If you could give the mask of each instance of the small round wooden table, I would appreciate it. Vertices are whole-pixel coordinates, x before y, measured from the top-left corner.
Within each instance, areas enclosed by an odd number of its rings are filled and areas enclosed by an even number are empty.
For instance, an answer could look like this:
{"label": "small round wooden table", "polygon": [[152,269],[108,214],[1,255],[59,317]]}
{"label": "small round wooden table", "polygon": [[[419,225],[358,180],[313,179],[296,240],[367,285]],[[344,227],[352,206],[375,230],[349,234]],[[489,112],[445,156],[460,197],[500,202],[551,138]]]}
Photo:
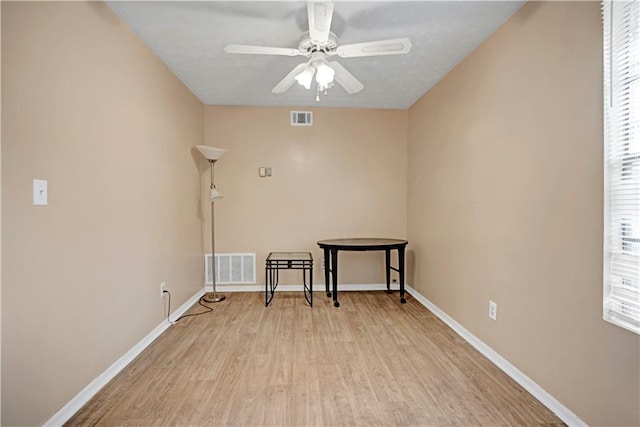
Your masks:
{"label": "small round wooden table", "polygon": [[[391,294],[390,283],[391,270],[399,272],[400,292],[400,300],[402,304],[407,303],[404,296],[405,274],[405,249],[408,243],[406,240],[383,238],[345,238],[343,239],[335,239],[321,240],[317,242],[318,246],[324,251],[324,268],[326,292],[328,297],[333,296],[334,307],[339,307],[338,296],[337,278],[338,272],[338,253],[340,250],[345,251],[370,251],[385,250],[385,255],[387,293]],[[398,250],[398,267],[392,267],[390,257],[391,250]],[[328,288],[331,275],[332,293]]]}

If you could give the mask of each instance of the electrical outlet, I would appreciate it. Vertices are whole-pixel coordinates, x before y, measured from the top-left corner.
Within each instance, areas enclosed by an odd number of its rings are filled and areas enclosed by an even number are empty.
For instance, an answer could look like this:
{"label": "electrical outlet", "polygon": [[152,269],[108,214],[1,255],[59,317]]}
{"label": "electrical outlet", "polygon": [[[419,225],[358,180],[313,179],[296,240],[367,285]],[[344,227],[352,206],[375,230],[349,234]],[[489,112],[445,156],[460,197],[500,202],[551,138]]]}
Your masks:
{"label": "electrical outlet", "polygon": [[166,282],[161,282],[160,285],[160,295],[161,299],[163,297],[166,290]]}
{"label": "electrical outlet", "polygon": [[489,318],[490,318],[495,321],[496,319],[497,321],[497,304],[494,302],[490,300],[489,303]]}
{"label": "electrical outlet", "polygon": [[323,258],[321,261],[321,269],[324,269],[325,267],[325,262]]}

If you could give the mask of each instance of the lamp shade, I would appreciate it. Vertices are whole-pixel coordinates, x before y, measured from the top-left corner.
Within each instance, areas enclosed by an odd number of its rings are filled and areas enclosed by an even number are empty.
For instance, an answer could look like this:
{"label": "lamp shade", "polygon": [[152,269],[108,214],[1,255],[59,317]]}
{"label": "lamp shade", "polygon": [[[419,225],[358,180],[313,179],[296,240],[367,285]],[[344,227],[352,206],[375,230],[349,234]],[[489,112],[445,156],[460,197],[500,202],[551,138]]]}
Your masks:
{"label": "lamp shade", "polygon": [[309,66],[303,71],[295,77],[296,81],[301,85],[307,89],[310,89],[314,74],[315,74],[315,70],[313,67]]}
{"label": "lamp shade", "polygon": [[225,154],[227,150],[219,148],[203,145],[198,145],[196,147],[204,157],[208,160],[218,160]]}
{"label": "lamp shade", "polygon": [[316,81],[320,87],[327,88],[331,82],[332,83],[334,79],[335,71],[331,67],[326,64],[322,64],[317,67]]}
{"label": "lamp shade", "polygon": [[210,201],[213,202],[217,201],[223,198],[223,196],[216,188],[212,188],[211,190],[210,188]]}

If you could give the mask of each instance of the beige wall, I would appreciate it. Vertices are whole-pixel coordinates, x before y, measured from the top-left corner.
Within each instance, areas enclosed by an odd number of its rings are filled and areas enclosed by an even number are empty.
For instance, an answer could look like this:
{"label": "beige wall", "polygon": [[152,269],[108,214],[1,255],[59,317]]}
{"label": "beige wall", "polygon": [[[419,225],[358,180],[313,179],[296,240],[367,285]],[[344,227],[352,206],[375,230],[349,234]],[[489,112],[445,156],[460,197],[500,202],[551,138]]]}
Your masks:
{"label": "beige wall", "polygon": [[[228,153],[215,165],[215,179],[217,187],[226,197],[216,205],[216,252],[256,252],[257,284],[264,284],[264,261],[269,251],[311,251],[316,261],[314,284],[325,283],[320,267],[321,253],[316,244],[320,239],[359,236],[404,238],[406,234],[406,177],[407,111],[314,108],[314,127],[290,127],[290,108],[230,107],[206,106],[205,111],[205,138],[208,145],[230,149]],[[340,253],[339,283],[382,283],[384,278],[381,252]],[[259,166],[272,167],[273,177],[258,178]],[[208,219],[204,234],[204,251],[210,252],[210,232]],[[280,278],[286,283],[302,283],[297,272]],[[204,171],[202,185],[208,189],[209,175]]]}
{"label": "beige wall", "polygon": [[[0,383],[1,385],[2,373],[1,365],[2,356],[2,339],[1,341],[2,333],[2,318],[1,314],[2,300],[2,245],[1,246],[2,238],[2,227],[0,226]],[[2,162],[1,160],[2,146],[2,128],[1,124],[2,120],[0,120],[0,224],[2,223],[2,185],[1,187],[2,179],[2,170],[1,166]],[[2,2],[0,2],[0,45],[1,47],[2,21]],[[1,400],[1,386],[0,389],[0,424],[2,419],[1,412],[2,407]],[[1,65],[2,61],[0,53],[0,81],[2,80]],[[1,112],[1,106],[2,102],[0,102],[0,118],[2,117]],[[0,100],[2,99],[1,96],[2,93],[0,84]]]}
{"label": "beige wall", "polygon": [[[599,3],[530,2],[409,110],[408,235],[415,260],[411,282],[414,287],[591,425],[639,425],[640,382],[640,337],[602,320],[602,206],[603,202],[602,39]],[[487,317],[489,299],[498,303],[498,319],[495,323]]]}
{"label": "beige wall", "polygon": [[[2,2],[2,265],[2,425],[37,425],[44,422],[164,319],[164,307],[159,294],[159,283],[164,280],[172,293],[174,309],[202,288],[201,225],[198,215],[199,177],[197,158],[189,148],[203,141],[203,106],[119,20],[104,3]],[[49,180],[49,205],[41,208],[31,205],[31,185],[33,177]]]}

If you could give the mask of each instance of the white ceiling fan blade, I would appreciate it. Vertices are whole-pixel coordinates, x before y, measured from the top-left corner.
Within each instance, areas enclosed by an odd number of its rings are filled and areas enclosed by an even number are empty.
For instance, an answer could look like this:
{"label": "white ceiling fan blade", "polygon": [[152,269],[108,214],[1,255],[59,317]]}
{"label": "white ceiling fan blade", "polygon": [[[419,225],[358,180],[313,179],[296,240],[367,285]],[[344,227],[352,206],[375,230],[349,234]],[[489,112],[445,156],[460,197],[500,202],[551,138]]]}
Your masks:
{"label": "white ceiling fan blade", "polygon": [[353,94],[361,91],[364,87],[362,83],[358,80],[346,69],[342,65],[337,62],[333,61],[328,64],[334,69],[335,73],[335,79],[349,94]]}
{"label": "white ceiling fan blade", "polygon": [[230,45],[225,46],[224,51],[228,53],[239,54],[258,54],[271,55],[292,56],[303,55],[298,49],[289,48],[267,47],[263,46],[245,45],[230,44]]}
{"label": "white ceiling fan blade", "polygon": [[288,90],[296,81],[295,77],[302,72],[308,67],[308,63],[302,63],[297,66],[275,86],[272,90],[273,93],[282,93]]}
{"label": "white ceiling fan blade", "polygon": [[405,54],[410,51],[412,46],[411,41],[407,38],[401,38],[397,39],[393,39],[361,43],[338,46],[337,51],[338,56],[345,58],[352,57],[374,56],[385,55]]}
{"label": "white ceiling fan blade", "polygon": [[312,41],[319,43],[324,43],[328,42],[334,6],[332,1],[310,1],[307,2],[307,7],[309,27],[309,34]]}

